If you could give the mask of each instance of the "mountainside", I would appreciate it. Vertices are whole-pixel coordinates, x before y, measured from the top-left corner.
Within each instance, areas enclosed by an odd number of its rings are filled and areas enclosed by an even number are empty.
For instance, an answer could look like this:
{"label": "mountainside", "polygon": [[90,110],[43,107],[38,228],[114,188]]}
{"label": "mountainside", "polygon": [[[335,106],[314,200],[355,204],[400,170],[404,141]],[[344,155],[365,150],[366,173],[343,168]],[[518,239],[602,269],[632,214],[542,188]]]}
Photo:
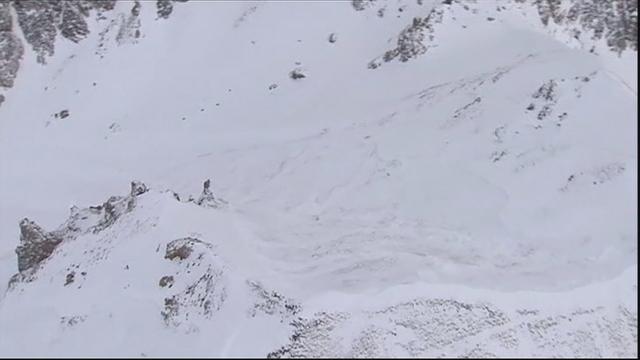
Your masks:
{"label": "mountainside", "polygon": [[0,310],[0,356],[346,356],[485,357],[504,356],[637,357],[637,0],[412,0],[321,2],[82,1],[0,1]]}

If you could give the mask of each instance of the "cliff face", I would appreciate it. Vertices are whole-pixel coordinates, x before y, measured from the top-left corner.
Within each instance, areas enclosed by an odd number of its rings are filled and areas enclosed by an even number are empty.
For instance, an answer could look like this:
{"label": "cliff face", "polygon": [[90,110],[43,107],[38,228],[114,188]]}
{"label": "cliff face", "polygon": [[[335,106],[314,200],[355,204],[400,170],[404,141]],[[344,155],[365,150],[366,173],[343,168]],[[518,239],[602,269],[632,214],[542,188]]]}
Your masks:
{"label": "cliff face", "polygon": [[[47,58],[55,55],[55,43],[59,37],[75,43],[79,42],[86,38],[90,32],[89,23],[96,19],[105,17],[105,13],[112,12],[116,6],[116,0],[1,0],[0,5],[0,88],[11,88],[18,71],[25,45],[35,53],[38,62],[46,65]],[[116,18],[121,38],[126,36],[133,37],[140,37],[140,30],[131,29],[139,16],[140,2],[136,1],[122,4],[130,6],[129,15]],[[186,0],[156,0],[157,19],[168,19],[173,11],[173,2],[186,2]],[[27,43],[23,45],[21,38]]]}
{"label": "cliff face", "polygon": [[[20,61],[23,55],[24,50],[21,42],[14,32],[14,26],[9,3],[4,1],[0,3],[0,87],[9,88],[13,86],[13,82],[18,72]],[[2,102],[2,94],[0,94],[0,105]]]}

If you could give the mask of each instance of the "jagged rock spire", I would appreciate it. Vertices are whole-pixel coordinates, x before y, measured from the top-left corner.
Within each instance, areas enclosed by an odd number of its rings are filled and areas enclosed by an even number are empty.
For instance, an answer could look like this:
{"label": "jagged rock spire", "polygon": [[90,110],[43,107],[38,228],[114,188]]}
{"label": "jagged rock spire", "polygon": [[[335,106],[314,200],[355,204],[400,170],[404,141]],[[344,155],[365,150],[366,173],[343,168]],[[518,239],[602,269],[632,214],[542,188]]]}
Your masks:
{"label": "jagged rock spire", "polygon": [[205,207],[218,208],[227,203],[224,200],[216,198],[213,193],[211,189],[211,180],[207,179],[203,184],[203,190],[200,196],[195,202],[197,205]]}

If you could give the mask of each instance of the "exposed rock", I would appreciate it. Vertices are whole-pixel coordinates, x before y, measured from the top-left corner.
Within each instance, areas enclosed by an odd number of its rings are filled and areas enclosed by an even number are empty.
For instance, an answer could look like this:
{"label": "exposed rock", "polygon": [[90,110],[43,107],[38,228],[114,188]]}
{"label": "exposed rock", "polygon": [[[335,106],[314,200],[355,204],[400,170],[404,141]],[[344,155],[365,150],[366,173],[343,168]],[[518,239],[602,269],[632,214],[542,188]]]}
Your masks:
{"label": "exposed rock", "polygon": [[[46,58],[54,55],[57,35],[76,43],[86,38],[90,32],[87,20],[94,12],[100,18],[103,12],[114,10],[116,0],[16,0],[12,1],[2,0],[0,4],[0,87],[12,87],[24,52],[24,48],[18,36],[18,32],[13,25],[11,13],[11,6],[15,10],[17,21],[24,38],[36,54],[36,58],[39,63],[46,64]],[[140,30],[140,1],[135,1],[129,16],[120,18],[120,25],[116,38],[117,43],[135,42],[141,35]],[[172,11],[174,2],[183,2],[187,0],[157,0],[159,18],[168,18]],[[114,24],[110,24],[106,31]],[[101,39],[105,35],[101,32]]]}
{"label": "exposed rock", "polygon": [[159,286],[162,287],[167,287],[171,288],[173,286],[174,282],[174,277],[172,276],[163,276],[159,281]]}
{"label": "exposed rock", "polygon": [[179,326],[190,318],[190,315],[197,315],[206,319],[211,318],[214,312],[220,309],[226,298],[226,289],[222,278],[223,272],[219,269],[209,266],[197,280],[183,291],[165,299],[165,308],[161,313],[166,325]]}
{"label": "exposed rock", "polygon": [[[12,32],[13,26],[9,3],[7,2],[0,2],[0,87],[12,87],[15,79],[24,50],[20,39]],[[0,95],[0,103],[4,101],[4,96]]]}
{"label": "exposed rock", "polygon": [[569,2],[558,0],[529,0],[537,9],[541,21],[545,26],[554,23],[565,27],[567,31],[576,37],[580,37],[582,33],[587,33],[592,40],[604,39],[612,51],[621,52],[627,49],[637,50],[637,18],[638,4],[637,0],[573,0]]}
{"label": "exposed rock", "polygon": [[173,10],[173,4],[171,0],[157,0],[156,7],[157,5],[157,10],[158,18],[166,19],[169,17]]}
{"label": "exposed rock", "polygon": [[217,199],[213,194],[211,190],[211,182],[208,178],[203,184],[203,190],[200,196],[195,202],[197,205],[205,207],[218,208],[226,204],[227,202],[221,199]]}
{"label": "exposed rock", "polygon": [[[112,225],[124,214],[134,209],[136,197],[147,191],[146,185],[135,180],[131,185],[131,191],[129,196],[112,196],[102,205],[79,209],[75,206],[71,208],[70,215],[66,222],[59,228],[48,233],[31,220],[25,218],[20,223],[20,244],[16,249],[18,260],[18,268],[20,273],[29,269],[33,269],[52,254],[56,247],[63,241],[74,239],[80,235],[90,232],[97,233]],[[12,278],[11,283],[25,279],[25,274],[18,274]]]}
{"label": "exposed rock", "polygon": [[66,286],[74,282],[75,278],[75,272],[72,271],[66,275],[64,286]]}
{"label": "exposed rock", "polygon": [[432,41],[434,38],[434,26],[442,21],[442,11],[438,9],[434,9],[424,18],[418,17],[414,18],[411,25],[407,27],[399,34],[396,48],[386,52],[383,56],[384,62],[389,62],[397,57],[401,62],[405,62],[425,53],[428,48],[424,44],[425,39]]}
{"label": "exposed rock", "polygon": [[167,259],[172,260],[176,259],[183,260],[187,259],[190,255],[192,251],[191,247],[186,244],[179,245],[175,244],[168,244],[167,247],[165,257]]}
{"label": "exposed rock", "polygon": [[207,248],[211,246],[198,239],[190,237],[187,237],[174,240],[168,243],[166,247],[165,255],[165,259],[174,260],[174,259],[185,260],[190,256],[193,251],[196,244],[202,245]]}
{"label": "exposed rock", "polygon": [[134,197],[137,196],[141,195],[147,192],[148,192],[148,187],[143,183],[139,181],[132,181],[131,183],[131,187],[130,196]]}
{"label": "exposed rock", "polygon": [[[542,106],[540,110],[537,115],[537,120],[543,120],[552,113],[554,107],[558,100],[557,91],[557,82],[552,79],[543,84],[532,96],[535,99],[542,102]],[[532,107],[531,103],[527,109],[533,109],[535,106]]]}
{"label": "exposed rock", "polygon": [[18,16],[18,21],[26,40],[31,46],[37,56],[37,61],[41,63],[45,63],[45,57],[53,55],[54,51],[54,43],[56,35],[56,23],[59,16],[59,8],[49,1],[29,1],[22,1],[12,2]]}
{"label": "exposed rock", "polygon": [[18,257],[18,268],[20,272],[34,267],[38,265],[45,259],[51,255],[57,246],[62,240],[62,238],[52,233],[47,233],[39,226],[34,222],[26,218],[20,222],[20,245],[15,249]]}
{"label": "exposed rock", "polygon": [[349,315],[342,313],[331,313],[322,312],[314,314],[314,319],[300,318],[290,322],[294,329],[293,334],[289,337],[290,342],[286,345],[274,351],[267,354],[267,358],[285,358],[308,357],[338,357],[339,349],[335,348],[335,343],[331,336],[332,332],[338,324],[340,324],[349,319]]}
{"label": "exposed rock", "polygon": [[166,19],[170,17],[170,16],[173,11],[174,7],[173,3],[176,2],[186,2],[189,0],[157,0],[156,5],[158,18]]}
{"label": "exposed rock", "polygon": [[69,110],[65,109],[66,110],[62,110],[59,112],[54,114],[54,117],[57,118],[63,119],[68,117],[70,115]]}
{"label": "exposed rock", "polygon": [[289,73],[289,77],[294,80],[303,79],[301,78],[306,78],[306,76],[304,72],[301,68],[296,68]]}
{"label": "exposed rock", "polygon": [[353,8],[357,11],[361,11],[373,5],[376,1],[377,0],[352,0],[351,4]]}
{"label": "exposed rock", "polygon": [[328,41],[331,43],[335,43],[337,40],[337,34],[335,33],[331,33],[329,36]]}
{"label": "exposed rock", "polygon": [[36,53],[38,62],[45,63],[45,57],[53,55],[56,36],[58,32],[65,38],[74,42],[78,42],[90,34],[86,20],[92,10],[104,11],[113,9],[115,5],[115,0],[99,1],[90,1],[86,0],[76,1],[61,1],[47,0],[41,1],[29,0],[11,2],[16,11],[18,21],[26,40]]}
{"label": "exposed rock", "polygon": [[208,319],[222,306],[227,296],[223,269],[221,262],[211,251],[212,245],[197,239],[188,237],[171,241],[167,246],[165,258],[171,260],[178,259],[182,261],[178,263],[188,269],[181,279],[186,279],[195,275],[195,281],[180,292],[165,298],[165,305],[161,313],[166,325],[178,327],[196,316]]}

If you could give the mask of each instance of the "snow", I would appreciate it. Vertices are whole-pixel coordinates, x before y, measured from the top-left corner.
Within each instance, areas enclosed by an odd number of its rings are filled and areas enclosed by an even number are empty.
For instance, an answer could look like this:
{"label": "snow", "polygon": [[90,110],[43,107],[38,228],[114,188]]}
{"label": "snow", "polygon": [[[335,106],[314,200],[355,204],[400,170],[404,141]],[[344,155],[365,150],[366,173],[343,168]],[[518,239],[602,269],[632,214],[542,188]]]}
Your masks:
{"label": "snow", "polygon": [[[293,318],[318,319],[329,313],[328,327],[309,330],[294,347],[311,355],[463,356],[477,350],[500,356],[637,356],[637,202],[637,127],[636,53],[596,55],[570,47],[527,23],[530,19],[518,11],[495,12],[495,1],[480,1],[468,11],[456,4],[446,8],[428,52],[407,62],[393,61],[368,70],[367,63],[395,46],[396,36],[417,16],[424,16],[440,1],[388,1],[385,17],[378,17],[374,8],[355,12],[349,2],[191,2],[176,5],[170,19],[157,21],[153,2],[142,2],[142,38],[136,43],[117,46],[113,40],[103,58],[95,54],[101,28],[133,5],[122,1],[106,20],[96,21],[88,38],[76,45],[61,39],[46,66],[36,65],[34,53],[27,51],[17,79],[0,109],[0,290],[17,269],[14,251],[19,239],[18,222],[25,216],[52,231],[65,221],[70,206],[88,207],[125,192],[131,179],[142,179],[151,189],[136,208],[100,234],[88,234],[62,244],[37,272],[37,279],[7,291],[0,301],[0,354],[8,356],[262,356],[290,343]],[[205,257],[220,272],[227,298],[210,319],[191,308],[192,317],[176,326],[162,322],[163,299],[184,289],[198,277],[186,274],[186,264],[163,259],[166,243],[189,235],[212,244]],[[246,283],[253,280],[301,304],[301,314],[248,312],[260,300]],[[210,177],[214,194],[229,202],[228,208],[210,209],[177,201],[165,190],[196,197]],[[557,83],[552,100],[534,99],[533,94],[550,79]],[[87,272],[68,287],[63,284],[72,264]],[[456,323],[462,330],[435,331],[428,326],[439,321]],[[173,273],[177,279],[175,290],[158,287],[158,279]],[[448,300],[463,303],[461,318],[450,314]],[[287,74],[300,66],[308,77],[293,81]],[[546,104],[551,114],[540,121],[536,116]],[[505,315],[494,319],[479,303]],[[52,115],[66,108],[71,116],[61,120]],[[513,347],[507,346],[506,333],[517,340]],[[339,34],[335,43],[327,41],[331,33]]]}

